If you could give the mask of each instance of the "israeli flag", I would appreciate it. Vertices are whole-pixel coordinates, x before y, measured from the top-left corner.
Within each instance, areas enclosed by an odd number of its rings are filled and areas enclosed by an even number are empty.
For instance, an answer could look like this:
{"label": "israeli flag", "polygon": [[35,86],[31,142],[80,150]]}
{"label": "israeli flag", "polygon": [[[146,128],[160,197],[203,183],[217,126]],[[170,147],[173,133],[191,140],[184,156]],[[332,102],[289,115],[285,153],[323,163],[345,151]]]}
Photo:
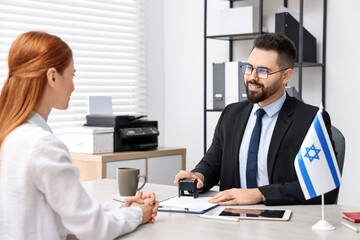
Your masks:
{"label": "israeli flag", "polygon": [[328,192],[340,186],[341,177],[340,176],[339,170],[334,152],[322,115],[322,109],[320,109],[314,119],[295,159],[294,163],[297,175],[303,192],[307,200]]}

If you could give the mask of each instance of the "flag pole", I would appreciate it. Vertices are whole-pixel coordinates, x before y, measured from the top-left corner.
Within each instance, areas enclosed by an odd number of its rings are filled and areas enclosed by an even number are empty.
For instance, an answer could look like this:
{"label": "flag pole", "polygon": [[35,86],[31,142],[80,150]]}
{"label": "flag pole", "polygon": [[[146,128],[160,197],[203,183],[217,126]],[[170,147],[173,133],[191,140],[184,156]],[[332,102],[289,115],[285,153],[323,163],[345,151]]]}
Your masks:
{"label": "flag pole", "polygon": [[335,230],[335,227],[327,221],[325,220],[324,213],[324,194],[322,194],[321,197],[321,205],[322,211],[321,209],[322,214],[322,218],[317,223],[312,226],[312,229],[317,230],[324,230],[326,231],[331,230]]}
{"label": "flag pole", "polygon": [[[334,226],[327,221],[325,220],[324,213],[324,194],[321,194],[321,210],[322,218],[317,223],[312,226],[312,229],[317,230],[327,231],[331,230],[335,230],[335,226]],[[323,105],[321,101],[320,107],[319,107],[322,112],[323,110]]]}
{"label": "flag pole", "polygon": [[[340,186],[341,177],[336,160],[336,156],[332,146],[325,122],[323,118],[323,105],[321,103],[318,111],[311,125],[295,158],[294,163],[295,168],[299,181],[302,190],[306,199],[314,198],[321,194],[321,220],[312,226],[312,229],[317,230],[333,230],[336,228],[325,219],[324,214],[324,207],[325,203],[324,198],[324,193],[332,190]],[[322,170],[326,168],[330,170],[331,175],[327,174]],[[322,178],[318,178],[317,173],[321,173]],[[314,159],[319,161],[312,163]]]}
{"label": "flag pole", "polygon": [[324,194],[322,194],[321,197],[322,212],[322,220],[324,221],[325,220],[324,215]]}

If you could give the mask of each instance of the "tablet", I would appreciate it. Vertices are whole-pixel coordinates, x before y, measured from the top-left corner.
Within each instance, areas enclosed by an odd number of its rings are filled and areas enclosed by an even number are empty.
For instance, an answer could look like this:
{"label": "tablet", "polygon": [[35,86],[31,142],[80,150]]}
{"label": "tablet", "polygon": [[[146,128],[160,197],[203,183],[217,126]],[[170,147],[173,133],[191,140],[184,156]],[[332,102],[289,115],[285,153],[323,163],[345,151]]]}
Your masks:
{"label": "tablet", "polygon": [[290,218],[291,214],[291,210],[287,210],[267,209],[252,209],[236,208],[227,207],[223,208],[219,208],[214,214],[214,216],[220,216],[233,217],[241,219],[258,220],[267,220],[284,221],[288,221]]}

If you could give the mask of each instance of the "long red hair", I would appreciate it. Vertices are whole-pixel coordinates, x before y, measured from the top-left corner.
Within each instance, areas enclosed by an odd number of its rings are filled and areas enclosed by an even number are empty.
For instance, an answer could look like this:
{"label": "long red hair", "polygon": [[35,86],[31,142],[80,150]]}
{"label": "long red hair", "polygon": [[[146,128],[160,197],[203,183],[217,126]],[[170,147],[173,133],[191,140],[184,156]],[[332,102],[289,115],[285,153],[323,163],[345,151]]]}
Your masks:
{"label": "long red hair", "polygon": [[21,34],[12,44],[8,56],[8,76],[3,86],[0,97],[0,147],[8,134],[23,123],[28,120],[41,98],[43,94],[47,81],[47,72],[49,68],[54,68],[61,74],[71,61],[72,57],[72,52],[68,45],[58,37],[44,32],[32,31]]}

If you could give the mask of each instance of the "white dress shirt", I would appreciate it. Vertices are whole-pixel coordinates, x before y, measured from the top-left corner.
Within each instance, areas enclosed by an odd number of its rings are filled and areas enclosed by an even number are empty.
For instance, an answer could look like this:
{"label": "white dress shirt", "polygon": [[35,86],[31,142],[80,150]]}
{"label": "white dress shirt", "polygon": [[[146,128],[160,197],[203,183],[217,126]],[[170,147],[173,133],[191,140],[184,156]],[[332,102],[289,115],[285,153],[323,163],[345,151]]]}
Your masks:
{"label": "white dress shirt", "polygon": [[[259,145],[258,154],[258,162],[257,179],[257,183],[258,187],[263,186],[269,184],[267,166],[267,157],[270,143],[274,128],[281,108],[286,98],[286,94],[285,91],[281,98],[274,102],[268,105],[263,108],[266,113],[262,118],[262,125]],[[256,116],[255,112],[261,107],[255,103],[249,117],[244,133],[240,147],[239,156],[239,164],[240,180],[241,188],[247,188],[246,175],[246,171],[248,151],[252,132],[256,122]]]}
{"label": "white dress shirt", "polygon": [[0,239],[4,240],[25,239],[34,239],[38,240],[45,239],[66,239],[67,234],[73,233],[80,239],[90,240],[94,239],[98,240],[113,239],[120,235],[133,231],[142,221],[142,211],[139,207],[121,208],[119,204],[106,204],[102,205],[89,197],[79,181],[79,170],[72,162],[68,149],[51,131],[45,120],[36,112],[28,121],[17,128],[8,135],[3,143],[0,154],[1,161],[0,184]]}

